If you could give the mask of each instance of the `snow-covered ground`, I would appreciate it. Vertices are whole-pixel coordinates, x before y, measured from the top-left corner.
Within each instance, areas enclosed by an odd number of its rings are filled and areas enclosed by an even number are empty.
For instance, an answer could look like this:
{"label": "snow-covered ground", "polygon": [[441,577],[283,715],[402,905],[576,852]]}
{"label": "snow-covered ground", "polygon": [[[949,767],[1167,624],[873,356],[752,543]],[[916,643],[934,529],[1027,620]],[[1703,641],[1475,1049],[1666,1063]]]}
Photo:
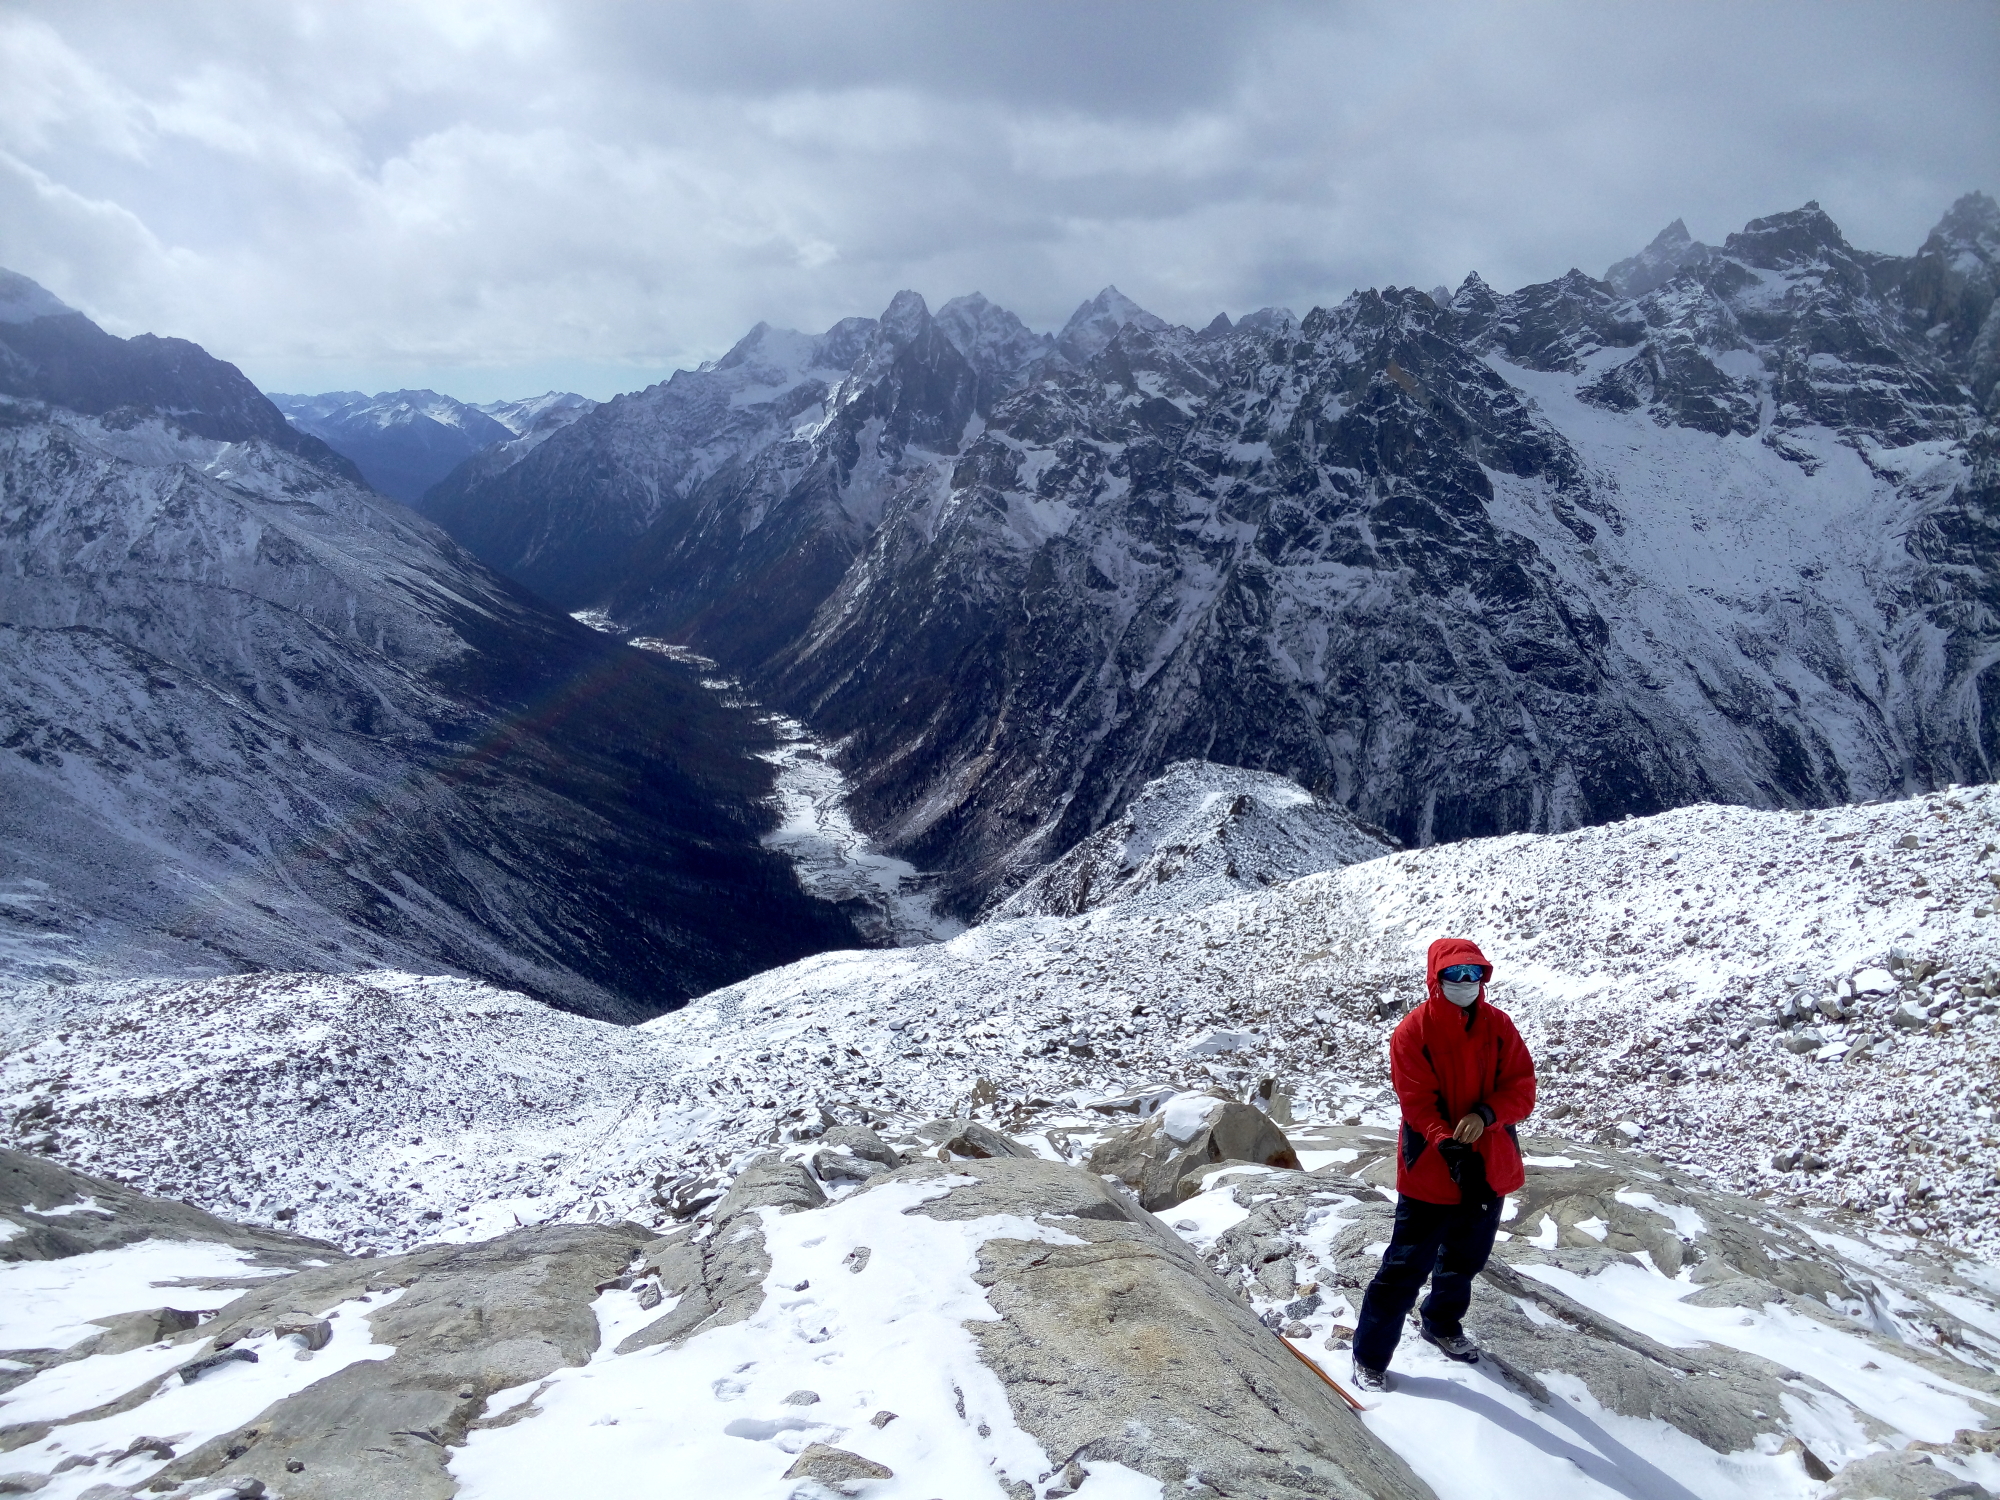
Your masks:
{"label": "snow-covered ground", "polygon": [[989,924],[929,947],[823,954],[722,990],[635,1030],[581,1020],[474,981],[394,975],[255,975],[189,983],[41,986],[14,996],[18,1048],[0,1060],[9,1139],[234,1217],[270,1224],[282,1209],[302,1232],[382,1248],[551,1218],[657,1215],[654,1192],[685,1174],[710,1172],[838,1103],[910,1122],[988,1102],[1015,1120],[1067,1129],[1096,1101],[1146,1085],[1197,1081],[1245,1090],[1272,1078],[1303,1116],[1386,1119],[1386,1030],[1419,991],[1423,948],[1441,934],[1473,937],[1497,966],[1491,997],[1518,1019],[1542,1069],[1540,1121],[1570,1136],[1628,1138],[1736,1188],[1852,1217],[1856,1226],[1993,1253],[1997,1239],[2000,922],[1994,915],[2000,793],[1980,787],[1880,805],[1795,814],[1705,806],[1560,836],[1514,836],[1396,854],[1181,913],[1134,907]]}
{"label": "snow-covered ground", "polygon": [[[1990,1266],[1891,1254],[1880,1235],[1813,1246],[1810,1223],[1709,1191],[1622,1148],[1577,1148],[1577,1157],[1533,1157],[1524,1199],[1548,1203],[1572,1178],[1646,1183],[1615,1195],[1709,1253],[1670,1275],[1644,1253],[1558,1252],[1550,1219],[1517,1213],[1501,1233],[1500,1262],[1524,1296],[1482,1282],[1473,1307],[1499,1360],[1457,1366],[1411,1337],[1397,1355],[1392,1390],[1368,1397],[1362,1421],[1445,1500],[1822,1500],[1814,1472],[1873,1457],[1931,1463],[1936,1483],[2000,1485],[2000,1460],[1982,1427],[2000,1415],[2000,1279]],[[458,1493],[481,1500],[543,1500],[585,1481],[605,1493],[639,1493],[665,1480],[698,1475],[706,1493],[774,1500],[801,1494],[785,1471],[810,1443],[832,1444],[892,1472],[866,1493],[890,1498],[1001,1496],[1004,1478],[1050,1495],[1061,1463],[1023,1429],[1005,1384],[982,1358],[976,1329],[1002,1318],[980,1269],[988,1241],[1085,1245],[1060,1213],[933,1218],[912,1211],[969,1178],[953,1172],[867,1187],[828,1178],[825,1208],[760,1217],[768,1264],[755,1310],[679,1343],[620,1349],[626,1338],[677,1307],[655,1267],[701,1230],[674,1230],[595,1296],[598,1346],[586,1361],[484,1397],[485,1418],[448,1452]],[[405,1295],[390,1264],[364,1294],[300,1311],[326,1320],[330,1342],[313,1352],[298,1335],[259,1328],[235,1346],[256,1356],[182,1383],[171,1374],[213,1348],[198,1335],[54,1364],[0,1392],[0,1426],[60,1421],[13,1449],[10,1467],[51,1477],[40,1495],[79,1500],[100,1485],[143,1486],[165,1466],[160,1448],[183,1454],[355,1363],[396,1354],[370,1320]],[[1207,1178],[1202,1191],[1164,1217],[1306,1359],[1344,1382],[1359,1281],[1379,1254],[1386,1196],[1345,1172],[1386,1149],[1387,1133],[1297,1125],[1301,1155],[1330,1157],[1313,1176],[1247,1166]],[[0,1264],[0,1348],[63,1349],[101,1331],[101,1320],[166,1301],[199,1315],[230,1302],[242,1280],[280,1273],[227,1246],[155,1240],[55,1261]],[[1597,1359],[1637,1356],[1669,1371],[1685,1356],[1693,1385],[1747,1377],[1777,1397],[1731,1422],[1756,1436],[1731,1447],[1698,1395],[1672,1417],[1631,1415],[1635,1391],[1609,1396],[1602,1364],[1555,1368],[1531,1337],[1491,1338],[1494,1328],[1563,1330],[1575,1307],[1601,1318]],[[1854,1280],[1869,1301],[1811,1297],[1704,1273],[1749,1233]],[[1288,1237],[1247,1240],[1248,1254],[1284,1249],[1282,1288],[1231,1263],[1226,1246],[1287,1192],[1310,1202]],[[1173,1488],[1114,1462],[1085,1462],[1084,1500],[1165,1500]],[[200,1481],[174,1492],[190,1499],[238,1493]],[[1964,1321],[1942,1339],[1937,1304],[1949,1301]],[[114,1401],[118,1408],[74,1422],[61,1419]],[[1278,1311],[1297,1291],[1313,1305]]]}

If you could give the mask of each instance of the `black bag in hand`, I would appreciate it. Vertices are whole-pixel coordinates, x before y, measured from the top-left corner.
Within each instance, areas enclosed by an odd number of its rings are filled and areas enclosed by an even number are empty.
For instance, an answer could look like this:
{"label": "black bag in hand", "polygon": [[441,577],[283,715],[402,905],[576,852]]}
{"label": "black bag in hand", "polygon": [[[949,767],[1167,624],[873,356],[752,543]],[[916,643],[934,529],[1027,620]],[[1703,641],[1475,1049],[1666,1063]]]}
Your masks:
{"label": "black bag in hand", "polygon": [[1447,1139],[1440,1144],[1439,1149],[1454,1183],[1460,1187],[1462,1205],[1483,1209],[1497,1199],[1488,1182],[1484,1157],[1476,1148],[1453,1139]]}

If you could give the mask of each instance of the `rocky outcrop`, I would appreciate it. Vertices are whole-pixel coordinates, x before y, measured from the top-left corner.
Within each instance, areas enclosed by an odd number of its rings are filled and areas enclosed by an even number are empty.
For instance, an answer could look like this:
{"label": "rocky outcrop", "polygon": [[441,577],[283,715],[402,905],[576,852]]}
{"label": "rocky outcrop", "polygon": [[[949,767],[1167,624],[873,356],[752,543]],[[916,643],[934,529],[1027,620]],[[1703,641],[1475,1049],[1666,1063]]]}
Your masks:
{"label": "rocky outcrop", "polygon": [[1042,915],[1067,916],[1128,901],[1169,909],[1187,909],[1310,874],[1377,857],[1398,847],[1394,840],[1283,777],[1205,762],[1177,762],[1143,787],[1117,820],[1084,839],[986,914],[987,921]]}
{"label": "rocky outcrop", "polygon": [[824,1205],[827,1197],[805,1167],[777,1156],[764,1156],[748,1165],[716,1208],[703,1240],[659,1247],[664,1252],[654,1262],[665,1289],[679,1298],[674,1309],[621,1341],[617,1351],[622,1354],[659,1345],[673,1347],[702,1330],[741,1321],[761,1305],[771,1265],[761,1226],[762,1210],[795,1213]]}
{"label": "rocky outcrop", "polygon": [[1132,1188],[1145,1208],[1160,1212],[1199,1189],[1198,1174],[1211,1165],[1232,1162],[1291,1169],[1299,1168],[1299,1160],[1283,1131],[1264,1112],[1235,1100],[1199,1094],[1179,1094],[1168,1100],[1144,1123],[1108,1138],[1090,1156],[1091,1170],[1118,1178]]}
{"label": "rocky outcrop", "polygon": [[881,1181],[969,1178],[911,1211],[944,1220],[1016,1215],[1059,1225],[1076,1243],[1055,1244],[996,1238],[981,1246],[977,1276],[1000,1321],[972,1326],[984,1359],[1002,1380],[1018,1421],[1044,1446],[1055,1468],[1110,1460],[1196,1495],[1292,1495],[1362,1500],[1417,1500],[1431,1491],[1308,1369],[1157,1220],[1093,1176],[1060,1164],[1009,1158],[959,1164],[920,1163]]}
{"label": "rocky outcrop", "polygon": [[[107,1335],[62,1352],[83,1409],[64,1415],[34,1374],[0,1391],[0,1424],[16,1394],[34,1398],[39,1420],[0,1427],[14,1492],[31,1493],[83,1466],[111,1496],[280,1492],[290,1500],[443,1500],[459,1487],[461,1452],[493,1488],[492,1440],[545,1432],[586,1470],[631,1440],[669,1452],[706,1432],[762,1483],[813,1481],[841,1493],[894,1477],[930,1494],[967,1446],[1013,1500],[1057,1500],[1127,1474],[1191,1495],[1407,1500],[1478,1494],[1440,1444],[1478,1441],[1483,1421],[1617,1493],[1667,1493],[1708,1459],[1785,1491],[1830,1478],[1832,1496],[1979,1500],[1975,1474],[2000,1440],[2000,1351],[1945,1306],[1990,1307],[1990,1297],[1940,1260],[1848,1255],[1856,1244],[1633,1152],[1527,1136],[1528,1174],[1467,1319],[1484,1361],[1419,1430],[1389,1421],[1372,1430],[1306,1361],[1334,1380],[1394,1210],[1373,1185],[1393,1163],[1388,1131],[1318,1124],[1299,1129],[1300,1148],[1331,1161],[1312,1171],[1239,1162],[1207,1172],[1162,1222],[1101,1174],[1039,1157],[987,1126],[988,1154],[887,1166],[895,1152],[875,1132],[844,1125],[749,1161],[714,1210],[661,1239],[634,1224],[560,1224],[382,1258],[340,1259],[261,1279],[199,1327],[101,1317]],[[894,1410],[868,1397],[889,1371],[845,1369],[852,1336],[876,1319],[905,1359]],[[1388,1401],[1437,1396],[1443,1362],[1405,1345]],[[114,1211],[175,1237],[235,1230],[126,1196]],[[805,1164],[838,1131],[837,1145],[886,1170],[823,1188]],[[171,1428],[157,1405],[192,1382],[236,1413],[203,1429],[184,1402]],[[289,1391],[253,1410],[236,1395],[283,1363]],[[39,1173],[18,1180],[99,1199],[111,1185]],[[918,1331],[933,1293],[952,1299],[946,1330]],[[263,1255],[322,1248],[248,1231]],[[114,1375],[119,1349],[145,1354],[129,1390]],[[591,1449],[582,1436],[622,1423],[651,1425]],[[765,1400],[732,1405],[768,1363]],[[692,1388],[700,1400],[659,1404],[657,1392]],[[601,1329],[642,1328],[608,1349]],[[1936,1430],[1951,1411],[1970,1416],[1956,1433]],[[1648,1423],[1643,1453],[1622,1422]]]}
{"label": "rocky outcrop", "polygon": [[181,1202],[144,1195],[116,1182],[76,1172],[40,1156],[0,1148],[0,1223],[11,1227],[0,1241],[0,1263],[59,1259],[106,1250],[151,1239],[222,1244],[249,1252],[257,1265],[294,1266],[313,1259],[346,1259],[332,1244],[281,1231],[228,1222]]}
{"label": "rocky outcrop", "polygon": [[445,1499],[458,1490],[447,1471],[450,1446],[462,1440],[491,1394],[537,1381],[561,1367],[582,1364],[598,1347],[599,1328],[591,1303],[598,1284],[617,1275],[648,1238],[637,1226],[564,1226],[524,1230],[478,1245],[433,1247],[405,1255],[302,1272],[245,1295],[201,1331],[217,1347],[282,1322],[289,1309],[317,1310],[387,1294],[390,1304],[376,1312],[350,1307],[347,1315],[366,1317],[376,1344],[395,1346],[393,1355],[352,1364],[173,1460],[153,1483],[260,1478],[292,1500]]}

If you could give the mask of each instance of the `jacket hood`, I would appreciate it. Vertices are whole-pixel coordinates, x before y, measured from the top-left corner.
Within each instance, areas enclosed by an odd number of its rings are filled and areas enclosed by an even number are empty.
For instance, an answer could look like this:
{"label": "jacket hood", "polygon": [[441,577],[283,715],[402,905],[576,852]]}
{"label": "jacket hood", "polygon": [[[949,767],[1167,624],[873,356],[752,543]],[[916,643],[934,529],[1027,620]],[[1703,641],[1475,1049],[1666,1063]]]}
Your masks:
{"label": "jacket hood", "polygon": [[[1433,941],[1429,947],[1427,961],[1427,997],[1444,1005],[1450,1005],[1443,995],[1439,976],[1442,969],[1458,963],[1476,963],[1485,966],[1487,982],[1492,978],[1492,965],[1476,944],[1464,938],[1442,938]],[[1480,999],[1484,999],[1485,984],[1482,982]]]}

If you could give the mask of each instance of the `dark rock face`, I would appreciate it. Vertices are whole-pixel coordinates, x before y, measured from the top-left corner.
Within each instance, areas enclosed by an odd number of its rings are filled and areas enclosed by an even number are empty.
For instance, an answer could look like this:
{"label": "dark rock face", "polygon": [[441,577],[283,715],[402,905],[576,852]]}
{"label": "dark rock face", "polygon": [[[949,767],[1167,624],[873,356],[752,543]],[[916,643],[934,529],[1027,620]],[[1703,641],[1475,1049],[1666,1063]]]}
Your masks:
{"label": "dark rock face", "polygon": [[[1449,298],[1391,287],[1297,319],[1273,310],[1195,332],[1167,326],[1107,287],[1042,352],[969,298],[932,320],[906,295],[875,324],[843,324],[816,340],[759,329],[727,361],[597,411],[446,519],[481,555],[571,607],[593,605],[715,657],[841,747],[866,822],[893,850],[947,875],[946,905],[970,915],[1109,822],[1173,760],[1200,759],[1280,774],[1406,843],[1573,826],[1705,800],[1797,807],[1987,778],[1998,752],[1982,687],[1982,444],[2000,349],[1990,304],[2000,211],[1979,194],[1961,201],[1914,258],[1856,251],[1816,204],[1755,221],[1713,248],[1675,226],[1601,282],[1579,271],[1502,296],[1474,275]],[[750,384],[732,370],[780,344],[793,351]]]}
{"label": "dark rock face", "polygon": [[227,442],[261,441],[358,482],[361,473],[320,439],[294,429],[274,405],[235,366],[216,359],[190,341],[145,334],[122,340],[104,332],[82,314],[66,310],[20,322],[0,319],[0,393],[106,419],[108,425],[129,427],[147,418],[160,418],[186,433]]}
{"label": "dark rock face", "polygon": [[[773,741],[747,711],[721,706],[690,669],[620,645],[557,614],[472,560],[430,524],[364,490],[317,440],[293,432],[261,396],[210,410],[201,403],[247,382],[186,345],[187,384],[152,387],[150,415],[129,401],[102,415],[46,405],[47,393],[132,389],[114,352],[109,373],[42,380],[33,401],[0,399],[0,835],[25,903],[6,907],[14,973],[41,978],[387,966],[475,974],[599,1018],[638,1021],[753,971],[856,939],[844,917],[803,895],[784,860],[761,847],[772,771],[752,755]],[[127,348],[65,315],[0,327],[10,349],[50,322],[65,350]]]}

